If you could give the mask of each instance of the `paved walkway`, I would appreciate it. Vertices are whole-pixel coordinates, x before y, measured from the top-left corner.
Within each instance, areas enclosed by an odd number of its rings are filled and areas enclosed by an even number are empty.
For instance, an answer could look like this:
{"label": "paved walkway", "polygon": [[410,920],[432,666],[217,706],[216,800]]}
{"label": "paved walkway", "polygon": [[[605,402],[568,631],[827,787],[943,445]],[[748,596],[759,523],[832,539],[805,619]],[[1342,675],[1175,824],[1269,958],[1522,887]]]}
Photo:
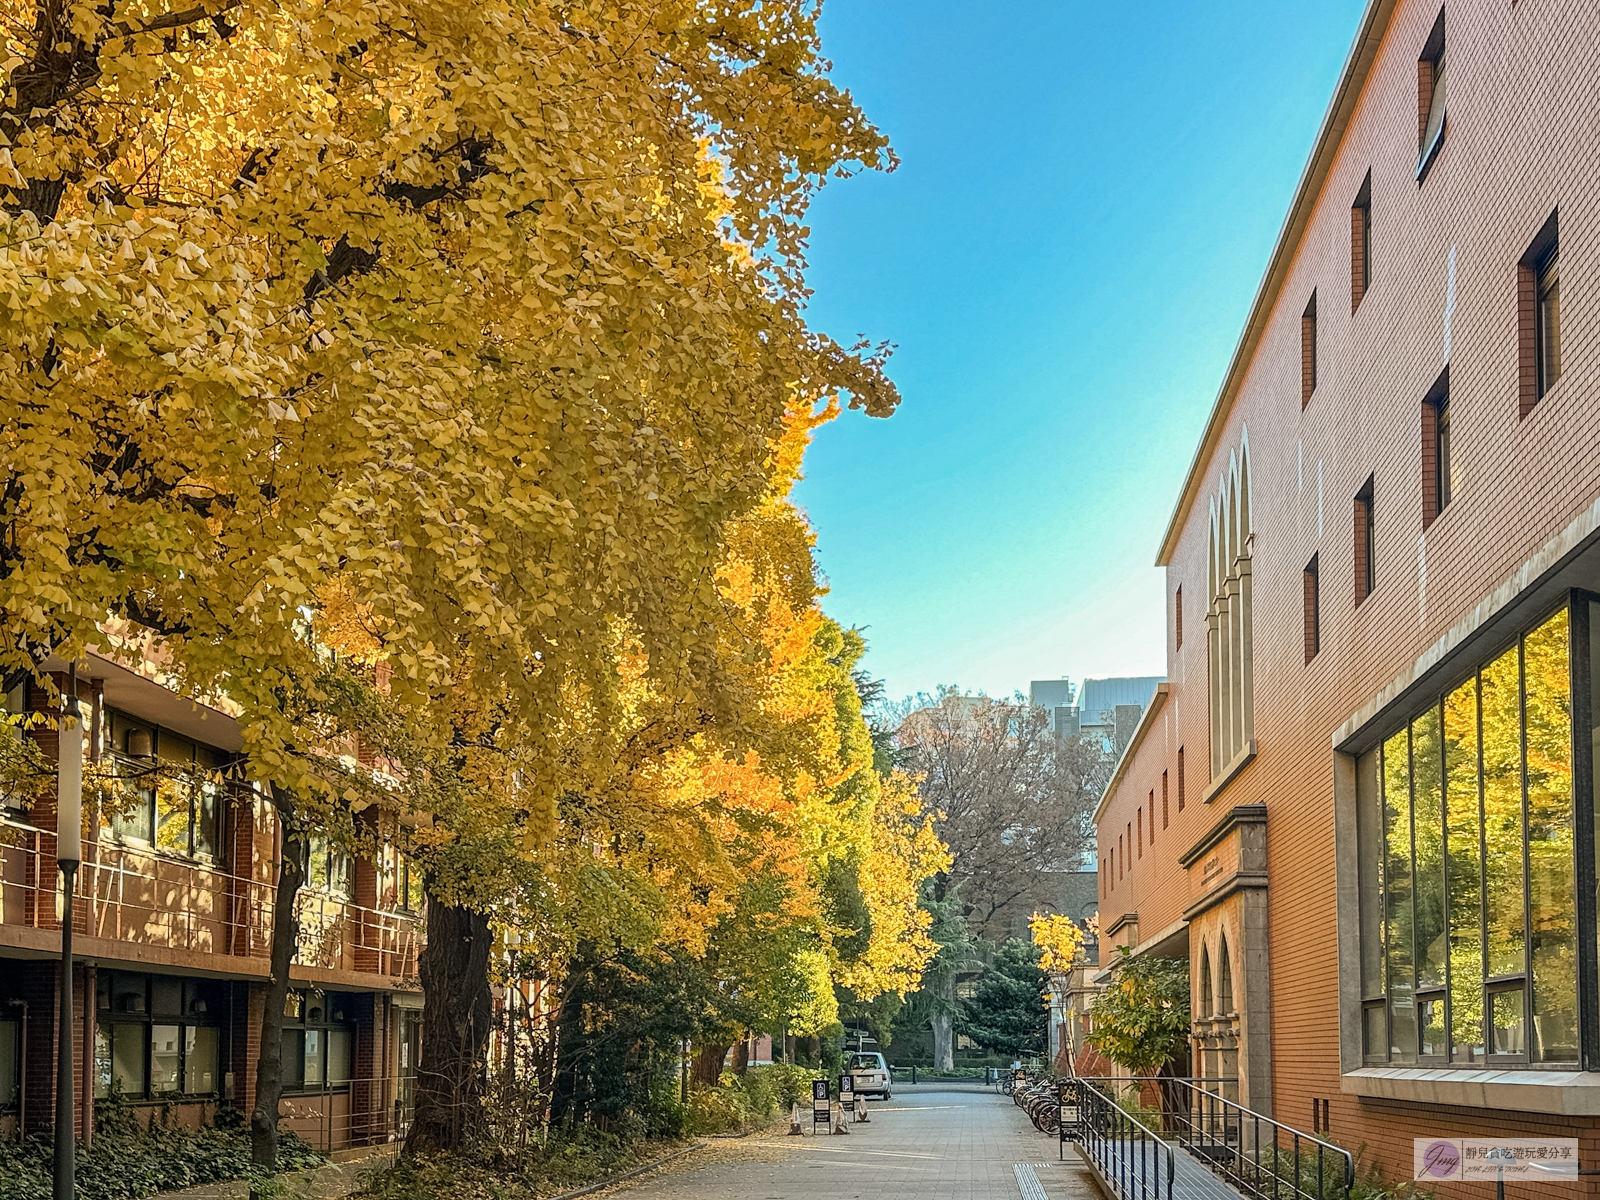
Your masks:
{"label": "paved walkway", "polygon": [[1102,1200],[1089,1174],[1069,1145],[1066,1163],[1058,1162],[1057,1139],[1037,1132],[1011,1099],[986,1088],[936,1083],[914,1086],[897,1083],[893,1101],[869,1103],[870,1122],[851,1125],[852,1135],[795,1138],[763,1136],[719,1142],[646,1177],[615,1186],[600,1195],[623,1200]]}

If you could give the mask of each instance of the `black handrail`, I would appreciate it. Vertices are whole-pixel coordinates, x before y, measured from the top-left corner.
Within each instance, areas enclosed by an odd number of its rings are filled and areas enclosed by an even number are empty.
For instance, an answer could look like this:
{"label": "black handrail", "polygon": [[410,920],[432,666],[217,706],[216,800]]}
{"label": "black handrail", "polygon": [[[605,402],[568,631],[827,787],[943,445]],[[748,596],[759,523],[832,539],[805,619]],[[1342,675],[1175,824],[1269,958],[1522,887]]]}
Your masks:
{"label": "black handrail", "polygon": [[[1163,1092],[1163,1125],[1176,1126],[1168,1132],[1244,1195],[1260,1200],[1347,1200],[1355,1179],[1354,1160],[1350,1152],[1317,1136],[1299,1131],[1247,1108],[1213,1090],[1215,1084],[1231,1081],[1155,1077],[1128,1080],[1135,1083],[1154,1082]],[[1180,1102],[1172,1103],[1175,1092]]]}
{"label": "black handrail", "polygon": [[1172,1200],[1176,1161],[1175,1148],[1118,1104],[1102,1081],[1078,1077],[1063,1082],[1063,1100],[1075,1099],[1080,1112],[1076,1136],[1101,1176],[1121,1200]]}

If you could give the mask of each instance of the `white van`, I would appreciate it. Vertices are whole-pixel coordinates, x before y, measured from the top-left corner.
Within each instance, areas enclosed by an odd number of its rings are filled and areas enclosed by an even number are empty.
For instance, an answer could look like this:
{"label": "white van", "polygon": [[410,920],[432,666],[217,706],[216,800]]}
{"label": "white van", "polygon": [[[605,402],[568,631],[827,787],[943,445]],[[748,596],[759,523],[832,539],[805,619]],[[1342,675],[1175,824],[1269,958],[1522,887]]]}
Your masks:
{"label": "white van", "polygon": [[892,1098],[892,1078],[890,1069],[882,1054],[877,1052],[857,1052],[850,1056],[847,1068],[854,1081],[854,1089],[857,1094],[874,1095],[886,1100]]}

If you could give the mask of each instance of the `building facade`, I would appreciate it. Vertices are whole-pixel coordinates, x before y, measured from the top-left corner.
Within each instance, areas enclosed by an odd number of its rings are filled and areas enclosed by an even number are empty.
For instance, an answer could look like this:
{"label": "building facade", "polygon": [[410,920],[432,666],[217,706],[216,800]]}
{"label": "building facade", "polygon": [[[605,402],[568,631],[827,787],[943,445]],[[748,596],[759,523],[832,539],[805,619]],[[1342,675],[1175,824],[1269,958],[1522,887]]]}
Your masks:
{"label": "building facade", "polygon": [[[228,713],[180,697],[147,675],[93,655],[79,673],[79,697],[87,716],[83,857],[73,905],[77,1136],[92,1139],[97,1106],[128,1104],[145,1117],[159,1109],[191,1127],[210,1121],[224,1105],[248,1113],[253,1104],[281,837],[272,809],[251,786],[240,761],[240,728]],[[322,1149],[338,1150],[386,1140],[405,1125],[416,1067],[422,998],[416,981],[423,903],[420,880],[392,847],[361,859],[314,839],[298,913],[301,929],[285,1015],[283,1124]],[[54,1127],[61,902],[53,799],[26,804],[8,795],[0,808],[0,1134],[11,1136]],[[28,733],[53,758],[57,717],[46,690],[19,679],[5,696],[7,710],[42,718]]]}
{"label": "building facade", "polygon": [[1393,1177],[1410,1178],[1413,1138],[1436,1136],[1577,1136],[1586,1168],[1600,1167],[1600,919],[1596,906],[1595,756],[1600,718],[1591,689],[1600,665],[1600,320],[1600,12],[1588,5],[1374,0],[1367,11],[1157,555],[1167,580],[1169,681],[1145,712],[1096,815],[1103,963],[1119,948],[1188,959],[1193,984],[1193,1074],[1230,1078],[1243,1104],[1367,1152]]}

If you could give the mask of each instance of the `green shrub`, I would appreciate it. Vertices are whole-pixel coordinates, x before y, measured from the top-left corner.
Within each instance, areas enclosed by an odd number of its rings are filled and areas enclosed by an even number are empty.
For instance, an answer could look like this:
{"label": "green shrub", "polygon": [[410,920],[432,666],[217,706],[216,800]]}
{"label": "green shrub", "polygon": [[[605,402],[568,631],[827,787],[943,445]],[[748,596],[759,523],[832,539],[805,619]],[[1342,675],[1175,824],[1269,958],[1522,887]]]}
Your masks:
{"label": "green shrub", "polygon": [[689,1126],[693,1132],[701,1134],[716,1134],[742,1132],[750,1120],[750,1110],[743,1089],[736,1085],[723,1086],[701,1088],[691,1093],[689,1104]]}
{"label": "green shrub", "polygon": [[771,1088],[775,1102],[775,1113],[787,1112],[793,1104],[808,1105],[811,1093],[811,1081],[819,1077],[818,1071],[793,1064],[775,1064],[769,1067],[753,1068],[749,1074],[754,1076],[759,1072],[767,1087]]}
{"label": "green shrub", "polygon": [[405,1159],[373,1173],[355,1196],[363,1200],[530,1200],[566,1191],[645,1164],[660,1156],[671,1144],[623,1137],[585,1125],[567,1133],[552,1133],[547,1140],[531,1142],[521,1150],[486,1145],[432,1158]]}
{"label": "green shrub", "polygon": [[[240,1129],[208,1127],[197,1130],[174,1128],[154,1119],[144,1128],[132,1107],[102,1103],[97,1106],[96,1136],[90,1145],[77,1147],[75,1179],[80,1200],[140,1200],[157,1192],[244,1178],[252,1172],[249,1135]],[[0,1200],[48,1200],[52,1193],[54,1141],[50,1135],[36,1135],[18,1142],[0,1142]],[[323,1165],[327,1158],[287,1131],[280,1140],[279,1170],[292,1171]]]}

